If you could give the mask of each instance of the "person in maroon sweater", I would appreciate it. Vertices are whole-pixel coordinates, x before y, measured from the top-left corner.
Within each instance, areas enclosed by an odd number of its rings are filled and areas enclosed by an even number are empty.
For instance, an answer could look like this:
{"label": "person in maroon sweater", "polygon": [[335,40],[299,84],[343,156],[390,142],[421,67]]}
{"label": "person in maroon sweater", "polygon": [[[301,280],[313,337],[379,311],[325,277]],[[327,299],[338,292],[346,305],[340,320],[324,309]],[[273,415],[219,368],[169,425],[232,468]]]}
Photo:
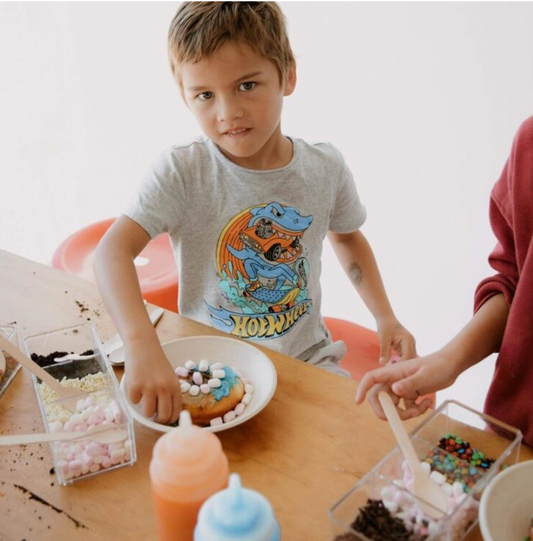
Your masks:
{"label": "person in maroon sweater", "polygon": [[499,350],[494,376],[485,403],[485,413],[518,428],[523,432],[525,442],[533,447],[533,116],[522,124],[514,140],[510,156],[498,181],[492,189],[490,204],[490,219],[492,228],[498,242],[488,259],[497,274],[482,281],[476,289],[473,318],[452,340],[441,349],[429,355],[388,365],[367,373],[359,385],[356,396],[356,403],[361,404],[368,392],[368,399],[379,418],[385,418],[377,397],[379,390],[386,388],[394,397],[397,404],[402,397],[408,406],[398,411],[404,419],[416,416],[425,411],[428,405],[425,401],[417,405],[417,397],[449,387],[463,371]]}

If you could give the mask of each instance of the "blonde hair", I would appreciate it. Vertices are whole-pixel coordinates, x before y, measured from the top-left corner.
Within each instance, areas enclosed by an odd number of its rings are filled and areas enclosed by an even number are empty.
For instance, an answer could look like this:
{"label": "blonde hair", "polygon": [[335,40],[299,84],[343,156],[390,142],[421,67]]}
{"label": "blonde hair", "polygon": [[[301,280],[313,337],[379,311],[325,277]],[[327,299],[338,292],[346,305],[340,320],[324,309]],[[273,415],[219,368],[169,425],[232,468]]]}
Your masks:
{"label": "blonde hair", "polygon": [[248,45],[257,53],[275,64],[279,74],[281,84],[287,82],[289,72],[295,66],[295,61],[286,30],[285,18],[279,6],[274,2],[192,2],[183,2],[179,8],[170,25],[168,36],[168,51],[171,70],[181,89],[179,66],[186,62],[195,63],[211,55],[227,42]]}

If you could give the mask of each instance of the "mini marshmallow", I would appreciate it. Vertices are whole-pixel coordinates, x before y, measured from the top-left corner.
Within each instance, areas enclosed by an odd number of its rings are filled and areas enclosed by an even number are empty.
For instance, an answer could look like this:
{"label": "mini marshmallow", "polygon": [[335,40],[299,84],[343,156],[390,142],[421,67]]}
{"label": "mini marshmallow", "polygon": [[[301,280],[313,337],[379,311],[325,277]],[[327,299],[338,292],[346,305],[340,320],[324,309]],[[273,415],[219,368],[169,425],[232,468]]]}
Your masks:
{"label": "mini marshmallow", "polygon": [[212,373],[214,370],[218,370],[223,368],[223,364],[219,362],[218,362],[211,364],[209,368]]}
{"label": "mini marshmallow", "polygon": [[236,416],[236,413],[233,411],[228,411],[223,417],[224,422],[227,423],[228,423],[234,420]]}
{"label": "mini marshmallow", "polygon": [[455,481],[452,486],[453,492],[454,497],[457,498],[464,494],[464,489],[462,483]]}
{"label": "mini marshmallow", "polygon": [[217,388],[221,386],[221,382],[220,379],[216,378],[213,378],[208,381],[208,385],[212,388]]}
{"label": "mini marshmallow", "polygon": [[391,514],[393,514],[397,512],[399,507],[397,503],[393,501],[387,500],[383,500],[383,504]]}
{"label": "mini marshmallow", "polygon": [[244,405],[248,405],[251,401],[252,399],[252,395],[248,393],[246,393],[243,397],[242,401],[241,401]]}
{"label": "mini marshmallow", "polygon": [[223,424],[223,420],[222,417],[216,417],[218,418],[211,419],[210,422],[210,426],[219,426]]}
{"label": "mini marshmallow", "polygon": [[446,477],[438,471],[434,470],[430,475],[430,479],[436,483],[437,485],[441,485],[446,481]]}
{"label": "mini marshmallow", "polygon": [[198,369],[202,372],[207,372],[209,369],[209,364],[207,360],[200,360],[198,367]]}
{"label": "mini marshmallow", "polygon": [[213,378],[217,378],[221,379],[225,378],[226,374],[224,370],[221,369],[212,371]]}
{"label": "mini marshmallow", "polygon": [[191,387],[191,383],[190,385],[188,382],[182,382],[180,387],[182,393],[188,393]]}
{"label": "mini marshmallow", "polygon": [[196,368],[196,364],[194,361],[190,360],[189,360],[184,363],[186,368],[190,370],[192,370]]}
{"label": "mini marshmallow", "polygon": [[240,403],[235,407],[235,410],[234,410],[237,416],[243,415],[241,414],[244,413],[245,409],[246,406],[244,404]]}
{"label": "mini marshmallow", "polygon": [[452,496],[453,494],[453,490],[452,485],[446,482],[447,483],[443,483],[441,486],[442,491],[448,496]]}
{"label": "mini marshmallow", "polygon": [[242,379],[243,377],[242,373],[235,367],[231,367],[231,368],[235,374],[237,374],[238,377]]}
{"label": "mini marshmallow", "polygon": [[53,433],[61,431],[63,427],[62,423],[58,421],[54,421],[50,426],[50,432],[54,432]]}
{"label": "mini marshmallow", "polygon": [[182,366],[180,366],[175,369],[175,373],[180,377],[184,377],[185,378],[189,375],[189,371],[186,367]]}
{"label": "mini marshmallow", "polygon": [[199,394],[200,390],[199,386],[195,385],[192,385],[189,390],[189,394],[192,396],[196,396]]}
{"label": "mini marshmallow", "polygon": [[194,383],[199,386],[202,385],[203,381],[203,377],[201,373],[199,372],[194,372],[192,378]]}
{"label": "mini marshmallow", "polygon": [[422,460],[421,465],[422,470],[427,477],[429,477],[431,472],[431,467],[428,462],[423,461]]}
{"label": "mini marshmallow", "polygon": [[249,384],[245,384],[245,393],[252,394],[253,394],[254,390],[254,389],[253,385]]}
{"label": "mini marshmallow", "polygon": [[202,384],[200,387],[200,391],[204,394],[209,394],[211,391],[211,387],[207,384]]}

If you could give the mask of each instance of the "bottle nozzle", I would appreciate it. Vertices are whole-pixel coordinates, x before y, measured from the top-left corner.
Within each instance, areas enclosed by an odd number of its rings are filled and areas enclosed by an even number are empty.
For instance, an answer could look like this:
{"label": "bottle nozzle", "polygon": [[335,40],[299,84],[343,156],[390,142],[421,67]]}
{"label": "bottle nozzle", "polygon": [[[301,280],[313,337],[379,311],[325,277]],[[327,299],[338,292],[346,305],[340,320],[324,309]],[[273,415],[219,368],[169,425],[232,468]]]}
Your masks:
{"label": "bottle nozzle", "polygon": [[179,427],[182,428],[189,428],[193,426],[191,416],[189,411],[185,409],[182,409],[179,416]]}
{"label": "bottle nozzle", "polygon": [[230,475],[229,484],[229,489],[230,504],[232,508],[239,508],[242,504],[242,487],[241,480],[239,475],[235,473]]}

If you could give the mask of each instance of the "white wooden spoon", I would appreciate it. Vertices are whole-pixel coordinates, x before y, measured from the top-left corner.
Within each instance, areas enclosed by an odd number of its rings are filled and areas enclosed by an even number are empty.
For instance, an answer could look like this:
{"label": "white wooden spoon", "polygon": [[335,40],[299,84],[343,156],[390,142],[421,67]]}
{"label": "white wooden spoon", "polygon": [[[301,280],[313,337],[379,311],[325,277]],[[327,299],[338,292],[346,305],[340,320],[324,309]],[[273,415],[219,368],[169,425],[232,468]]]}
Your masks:
{"label": "white wooden spoon", "polygon": [[439,519],[446,515],[448,508],[448,498],[439,486],[427,477],[422,470],[419,459],[400,418],[392,399],[388,393],[383,391],[379,393],[378,397],[393,432],[413,475],[413,493],[419,499],[418,503],[423,512],[432,518]]}
{"label": "white wooden spoon", "polygon": [[116,426],[107,425],[102,427],[98,427],[90,431],[66,432],[45,433],[23,434],[0,436],[0,446],[19,445],[24,445],[34,443],[43,443],[57,441],[68,441],[87,438],[92,441],[104,444],[117,443],[128,438],[128,431],[125,429],[117,429]]}
{"label": "white wooden spoon", "polygon": [[64,400],[63,405],[72,412],[76,412],[76,400],[71,400],[84,392],[79,389],[64,386],[36,363],[28,357],[19,349],[6,339],[0,335],[0,347],[23,366],[48,385],[57,395],[59,399]]}

